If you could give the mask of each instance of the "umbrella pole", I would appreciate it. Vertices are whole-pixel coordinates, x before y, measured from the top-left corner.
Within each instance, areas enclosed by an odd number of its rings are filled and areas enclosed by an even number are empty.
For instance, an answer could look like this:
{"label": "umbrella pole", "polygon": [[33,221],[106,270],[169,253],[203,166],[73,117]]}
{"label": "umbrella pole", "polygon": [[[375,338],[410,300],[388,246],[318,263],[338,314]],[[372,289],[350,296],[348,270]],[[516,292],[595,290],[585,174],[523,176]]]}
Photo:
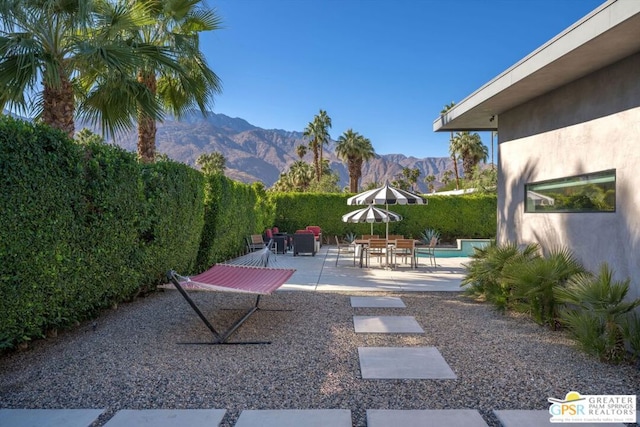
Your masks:
{"label": "umbrella pole", "polygon": [[[389,221],[387,221],[386,226],[386,240],[388,240],[389,232]],[[386,203],[386,209],[388,212],[388,203]]]}

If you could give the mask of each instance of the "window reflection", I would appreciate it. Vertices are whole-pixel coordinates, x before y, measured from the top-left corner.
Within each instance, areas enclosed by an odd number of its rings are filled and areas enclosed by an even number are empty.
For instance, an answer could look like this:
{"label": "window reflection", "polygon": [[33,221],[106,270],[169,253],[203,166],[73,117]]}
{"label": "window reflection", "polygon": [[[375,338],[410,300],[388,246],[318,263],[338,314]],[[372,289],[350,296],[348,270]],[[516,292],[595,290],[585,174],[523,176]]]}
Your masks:
{"label": "window reflection", "polygon": [[616,198],[615,189],[616,175],[614,169],[598,172],[534,183],[526,184],[525,189],[526,197],[525,212],[614,212]]}

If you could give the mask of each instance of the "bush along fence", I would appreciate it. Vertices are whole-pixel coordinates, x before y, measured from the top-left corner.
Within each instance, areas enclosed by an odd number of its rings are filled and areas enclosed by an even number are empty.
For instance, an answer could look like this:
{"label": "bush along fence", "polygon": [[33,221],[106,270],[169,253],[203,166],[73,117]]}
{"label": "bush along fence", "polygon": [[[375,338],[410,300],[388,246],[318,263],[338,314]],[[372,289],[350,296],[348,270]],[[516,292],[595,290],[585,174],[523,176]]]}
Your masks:
{"label": "bush along fence", "polygon": [[567,248],[557,248],[543,253],[538,245],[532,244],[522,247],[512,243],[496,244],[494,240],[488,247],[477,249],[467,267],[467,274],[462,283],[468,295],[491,303],[500,311],[512,310],[529,314],[535,322],[553,329],[565,329],[575,340],[578,346],[587,353],[597,357],[602,361],[614,363],[637,362],[640,357],[640,317],[637,309],[640,305],[640,299],[630,300],[626,298],[631,280],[615,281],[613,272],[605,262],[596,273],[587,271]]}
{"label": "bush along fence", "polygon": [[[460,196],[428,196],[428,205],[390,205],[388,210],[401,214],[404,218],[399,222],[389,223],[389,233],[403,235],[418,239],[426,229],[438,230],[441,240],[451,242],[459,238],[494,238],[496,234],[497,199],[495,195],[479,195]],[[353,194],[274,193],[269,194],[276,206],[275,223],[280,230],[291,232],[309,225],[318,225],[322,227],[324,237],[332,239],[334,235],[341,237],[350,234],[370,234],[371,224],[362,224],[344,223],[341,219],[342,215],[367,206],[347,206],[347,199]],[[384,234],[386,229],[384,224],[373,224],[374,234]]]}
{"label": "bush along fence", "polygon": [[0,315],[0,348],[10,348],[67,327],[94,316],[102,309],[116,305],[155,288],[169,269],[191,273],[243,251],[243,236],[260,231],[273,222],[273,206],[266,201],[263,187],[236,183],[222,176],[206,176],[186,165],[164,160],[150,165],[141,165],[133,154],[114,146],[94,141],[78,143],[51,128],[0,116],[0,188],[3,194],[0,209]]}

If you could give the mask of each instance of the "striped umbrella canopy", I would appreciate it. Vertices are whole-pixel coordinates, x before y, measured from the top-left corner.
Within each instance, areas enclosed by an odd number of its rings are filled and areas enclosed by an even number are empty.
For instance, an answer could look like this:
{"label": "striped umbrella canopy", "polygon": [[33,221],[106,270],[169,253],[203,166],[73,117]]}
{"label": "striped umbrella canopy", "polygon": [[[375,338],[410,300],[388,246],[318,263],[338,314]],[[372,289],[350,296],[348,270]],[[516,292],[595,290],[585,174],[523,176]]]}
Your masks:
{"label": "striped umbrella canopy", "polygon": [[347,199],[347,205],[367,205],[376,204],[380,205],[399,204],[403,205],[408,204],[426,204],[427,202],[425,198],[415,193],[390,186],[391,185],[385,184],[384,186],[358,194]]}
{"label": "striped umbrella canopy", "polygon": [[387,223],[387,237],[388,235],[388,223],[400,221],[402,220],[402,216],[396,213],[370,205],[366,208],[357,210],[346,214],[342,216],[342,222],[361,223],[371,223],[371,234],[373,234],[373,223]]}

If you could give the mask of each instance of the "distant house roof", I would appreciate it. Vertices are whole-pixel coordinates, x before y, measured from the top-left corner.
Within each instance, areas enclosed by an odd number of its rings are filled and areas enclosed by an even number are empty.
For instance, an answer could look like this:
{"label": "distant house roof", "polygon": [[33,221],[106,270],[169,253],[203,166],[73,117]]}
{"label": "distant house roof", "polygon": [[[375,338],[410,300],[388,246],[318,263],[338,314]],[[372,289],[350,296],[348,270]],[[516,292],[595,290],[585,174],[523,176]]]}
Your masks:
{"label": "distant house roof", "polygon": [[609,0],[589,14],[461,101],[445,114],[437,118],[433,124],[433,131],[489,131],[498,129],[498,117],[501,113],[561,86],[640,51],[640,0]]}

